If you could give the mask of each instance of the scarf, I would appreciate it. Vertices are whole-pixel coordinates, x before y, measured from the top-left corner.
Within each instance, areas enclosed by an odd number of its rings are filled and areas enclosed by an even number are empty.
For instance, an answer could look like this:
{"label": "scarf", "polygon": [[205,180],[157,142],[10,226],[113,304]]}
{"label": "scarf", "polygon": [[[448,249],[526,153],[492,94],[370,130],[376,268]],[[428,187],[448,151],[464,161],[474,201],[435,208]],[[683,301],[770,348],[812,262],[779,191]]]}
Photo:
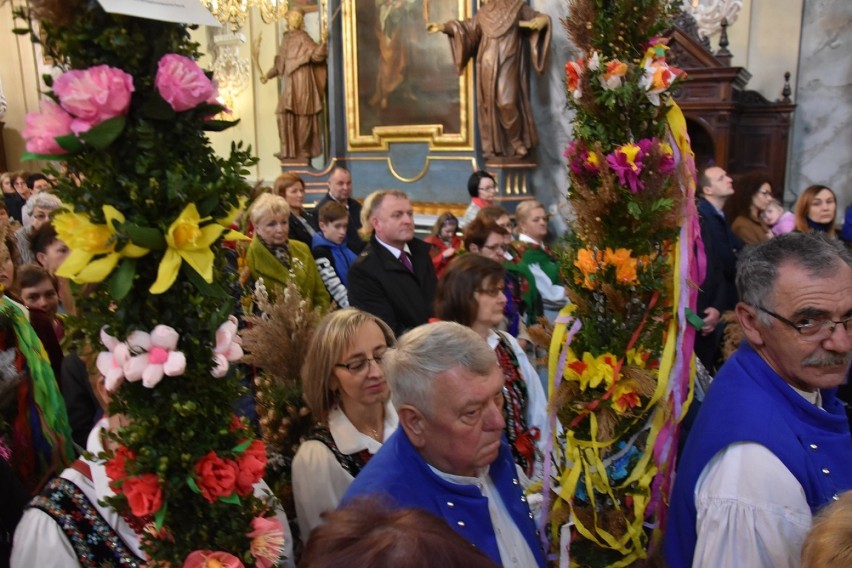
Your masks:
{"label": "scarf", "polygon": [[818,223],[813,221],[808,217],[806,217],[806,221],[809,227],[815,232],[819,232],[826,233],[830,232],[833,225],[833,221],[826,223]]}
{"label": "scarf", "polygon": [[348,286],[348,271],[351,264],[358,256],[346,246],[346,242],[338,244],[326,239],[319,231],[313,235],[311,245],[312,251],[322,246],[327,247],[331,250],[335,270],[337,274],[344,286]]}

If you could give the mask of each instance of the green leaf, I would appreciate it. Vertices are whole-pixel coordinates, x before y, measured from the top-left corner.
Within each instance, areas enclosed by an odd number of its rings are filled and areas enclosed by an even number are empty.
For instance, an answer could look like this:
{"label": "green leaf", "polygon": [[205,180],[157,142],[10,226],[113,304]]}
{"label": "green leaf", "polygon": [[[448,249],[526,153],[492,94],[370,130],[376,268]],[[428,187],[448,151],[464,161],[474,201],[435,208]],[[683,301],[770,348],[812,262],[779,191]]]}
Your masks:
{"label": "green leaf", "polygon": [[58,160],[60,161],[69,159],[67,154],[37,154],[27,151],[25,151],[21,156],[20,161],[43,160]]}
{"label": "green leaf", "polygon": [[159,531],[162,529],[166,515],[167,503],[163,503],[163,505],[154,515],[155,526],[157,531]]}
{"label": "green leaf", "polygon": [[124,298],[128,294],[132,287],[134,277],[136,273],[136,261],[132,259],[126,258],[120,264],[118,268],[113,274],[110,280],[109,286],[111,295],[115,300],[119,301]]}
{"label": "green leaf", "polygon": [[194,480],[193,476],[189,475],[191,476],[187,476],[186,481],[187,485],[194,493],[199,494],[201,493],[200,489],[199,489],[195,480]]}
{"label": "green leaf", "polygon": [[240,505],[241,502],[238,495],[236,493],[232,493],[232,494],[226,497],[219,497],[219,501],[230,504],[236,505]]}
{"label": "green leaf", "polygon": [[141,108],[141,114],[145,117],[152,120],[172,120],[176,117],[176,113],[165,99],[160,96],[158,92],[155,92],[152,97],[145,101]]}
{"label": "green leaf", "polygon": [[251,445],[252,441],[251,439],[248,439],[233,448],[232,451],[235,454],[241,454]]}
{"label": "green leaf", "polygon": [[198,291],[205,296],[224,300],[230,298],[227,292],[218,285],[214,283],[209,283],[204,280],[205,279],[186,263],[182,263],[182,268],[188,279],[198,290]]}
{"label": "green leaf", "polygon": [[118,116],[105,121],[93,127],[88,131],[80,135],[80,138],[87,144],[98,150],[103,150],[108,146],[121,134],[125,127],[126,119],[124,116]]}
{"label": "green leaf", "polygon": [[124,226],[127,233],[133,243],[144,248],[152,250],[163,250],[167,247],[165,237],[159,229],[148,227],[143,227],[127,222]]}
{"label": "green leaf", "polygon": [[202,130],[209,131],[215,131],[213,132],[223,131],[238,124],[241,121],[238,119],[233,121],[213,120],[209,120],[204,122],[202,126]]}
{"label": "green leaf", "polygon": [[634,201],[628,201],[627,207],[629,214],[635,219],[639,220],[641,217],[641,209],[638,203]]}
{"label": "green leaf", "polygon": [[196,206],[199,214],[202,218],[210,215],[214,209],[219,203],[220,199],[218,194],[214,193],[202,199],[196,201]]}
{"label": "green leaf", "polygon": [[200,116],[212,116],[226,110],[226,107],[220,104],[216,103],[203,103],[190,110],[197,113]]}

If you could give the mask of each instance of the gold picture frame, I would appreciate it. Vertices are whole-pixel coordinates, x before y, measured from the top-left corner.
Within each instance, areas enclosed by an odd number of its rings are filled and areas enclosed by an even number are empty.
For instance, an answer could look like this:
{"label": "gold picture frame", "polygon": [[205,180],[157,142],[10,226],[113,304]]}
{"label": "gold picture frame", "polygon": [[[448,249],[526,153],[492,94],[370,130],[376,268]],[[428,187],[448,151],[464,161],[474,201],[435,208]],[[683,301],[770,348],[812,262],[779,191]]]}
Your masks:
{"label": "gold picture frame", "polygon": [[343,0],[343,38],[345,101],[348,147],[350,151],[387,151],[389,142],[427,142],[431,150],[473,151],[473,115],[471,106],[473,85],[471,65],[459,76],[454,66],[447,37],[443,33],[427,34],[426,22],[442,22],[470,17],[466,1],[459,0]]}

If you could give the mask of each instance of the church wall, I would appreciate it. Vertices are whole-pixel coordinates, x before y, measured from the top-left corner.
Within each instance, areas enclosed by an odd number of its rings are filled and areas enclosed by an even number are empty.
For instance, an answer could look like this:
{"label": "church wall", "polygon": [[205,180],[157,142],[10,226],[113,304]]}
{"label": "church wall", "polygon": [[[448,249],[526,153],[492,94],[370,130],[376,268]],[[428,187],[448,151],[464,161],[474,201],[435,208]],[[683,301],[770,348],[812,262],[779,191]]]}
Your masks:
{"label": "church wall", "polygon": [[[849,185],[849,123],[852,119],[852,100],[848,59],[852,4],[844,0],[809,1],[803,10],[803,0],[745,0],[737,20],[728,30],[733,65],[747,67],[753,76],[748,86],[773,101],[780,97],[784,71],[791,71],[797,109],[794,124],[788,195],[821,178],[841,193]],[[260,74],[271,67],[284,24],[264,24],[255,11],[241,31],[247,37],[238,54],[250,62],[247,89],[230,99],[239,126],[210,136],[217,153],[227,154],[232,140],[244,140],[260,158],[249,177],[269,183],[279,174],[277,126],[274,111],[277,100],[278,80],[260,84]],[[566,109],[563,85],[564,62],[576,56],[559,21],[568,14],[566,0],[530,0],[532,7],[551,16],[554,27],[548,69],[544,76],[532,76],[532,101],[541,142],[534,152],[538,167],[529,179],[537,197],[548,205],[555,203],[568,185],[562,155],[570,136],[570,116]],[[19,156],[23,150],[22,131],[25,113],[37,110],[39,74],[36,54],[26,39],[12,35],[11,5],[7,3],[0,6],[0,52],[5,54],[0,66],[0,77],[9,106],[4,137],[10,169],[20,167]],[[387,173],[356,165],[356,195],[362,197],[371,189],[391,184],[411,192],[415,198],[466,202],[464,187],[455,162],[431,165],[427,176],[439,176],[435,191],[421,183],[406,184]],[[330,99],[332,142],[341,154],[340,132],[344,127],[343,97],[334,95]],[[201,63],[211,64],[214,31],[201,29],[193,33],[207,54]],[[341,34],[339,19],[333,24],[329,46],[331,63],[339,63]],[[316,13],[306,15],[305,29],[316,39],[320,35]],[[391,152],[403,156],[422,155],[420,148],[398,148]],[[252,42],[261,36],[258,66],[252,59]],[[321,158],[312,165],[320,171],[327,165]],[[848,188],[840,201],[848,203],[850,196]],[[718,49],[718,36],[710,39],[714,49]],[[334,93],[343,92],[339,83]],[[313,190],[321,191],[318,180]],[[802,48],[799,57],[800,27]],[[330,88],[336,79],[330,76]],[[404,165],[411,170],[413,162]]]}
{"label": "church wall", "polygon": [[791,201],[810,184],[824,184],[836,191],[838,198],[838,221],[842,220],[843,209],[852,201],[852,3],[847,0],[806,1],[801,36],[800,71],[795,100],[798,104],[794,124],[791,155],[791,184],[785,197]]}

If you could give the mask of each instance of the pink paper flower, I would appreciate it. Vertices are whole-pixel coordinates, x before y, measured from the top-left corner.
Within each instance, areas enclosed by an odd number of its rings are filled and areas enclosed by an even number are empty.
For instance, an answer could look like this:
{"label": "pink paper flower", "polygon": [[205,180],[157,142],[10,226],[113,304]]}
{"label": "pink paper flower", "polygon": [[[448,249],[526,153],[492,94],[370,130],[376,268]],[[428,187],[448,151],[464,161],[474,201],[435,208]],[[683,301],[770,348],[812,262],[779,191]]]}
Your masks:
{"label": "pink paper flower", "polygon": [[221,378],[227,373],[229,366],[229,362],[235,362],[240,360],[243,355],[243,351],[241,347],[241,339],[237,332],[237,319],[233,316],[229,316],[229,319],[220,325],[216,333],[216,342],[213,359],[216,366],[211,371],[211,375],[217,378]]}
{"label": "pink paper flower", "polygon": [[243,563],[236,557],[229,553],[221,551],[198,550],[189,554],[184,561],[183,568],[244,568]]}
{"label": "pink paper flower", "polygon": [[43,99],[40,105],[40,112],[27,114],[25,118],[25,126],[22,133],[28,151],[35,154],[65,154],[68,152],[56,142],[55,138],[67,135],[72,133],[71,126],[73,118],[51,99]]}
{"label": "pink paper flower", "polygon": [[267,518],[255,517],[251,524],[252,531],[247,536],[251,539],[250,550],[258,568],[270,568],[276,565],[283,555],[285,542],[284,530],[280,521],[274,517]]}
{"label": "pink paper flower", "polygon": [[217,92],[216,86],[205,74],[195,61],[185,56],[174,54],[167,54],[160,59],[155,80],[155,85],[160,94],[170,105],[174,111],[181,112],[194,108],[200,104],[215,99]]}
{"label": "pink paper flower", "polygon": [[128,111],[132,92],[134,92],[133,77],[122,70],[105,65],[100,65],[83,70],[72,70],[65,73],[56,80],[53,87],[62,108],[72,115],[74,119],[71,124],[71,130],[77,134],[85,132],[94,126],[114,117],[126,115]]}
{"label": "pink paper flower", "polygon": [[631,193],[636,193],[645,186],[639,178],[643,165],[641,159],[643,155],[642,151],[639,145],[633,143],[629,143],[619,147],[606,158],[608,164],[616,174],[622,186],[629,187]]}
{"label": "pink paper flower", "polygon": [[133,355],[124,365],[124,373],[127,380],[133,382],[141,379],[145,387],[153,388],[161,381],[164,375],[172,377],[182,375],[186,366],[185,354],[175,350],[179,340],[179,335],[173,328],[163,325],[157,325],[150,334],[139,331],[132,332],[127,341],[130,351]]}
{"label": "pink paper flower", "polygon": [[106,327],[101,329],[100,336],[101,341],[108,351],[99,353],[96,360],[96,366],[101,375],[105,376],[105,385],[108,391],[112,392],[116,390],[124,380],[124,365],[130,360],[130,354],[129,349],[126,343],[120,342],[114,337],[106,333]]}

